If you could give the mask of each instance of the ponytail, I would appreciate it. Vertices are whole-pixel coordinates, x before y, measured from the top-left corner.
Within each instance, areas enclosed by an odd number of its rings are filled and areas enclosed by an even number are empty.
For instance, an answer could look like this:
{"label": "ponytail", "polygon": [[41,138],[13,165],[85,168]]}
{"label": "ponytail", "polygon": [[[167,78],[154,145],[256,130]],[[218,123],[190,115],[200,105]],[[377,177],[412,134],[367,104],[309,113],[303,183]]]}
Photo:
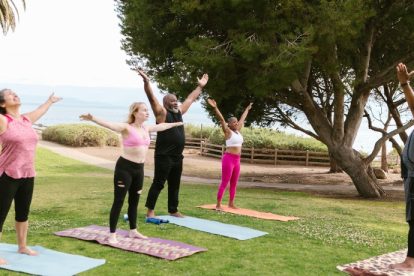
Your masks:
{"label": "ponytail", "polygon": [[[11,90],[7,88],[5,89],[0,90],[0,105],[4,103],[5,102],[4,95],[5,92]],[[0,114],[4,114],[3,115],[7,114],[6,109],[4,107],[0,106]]]}

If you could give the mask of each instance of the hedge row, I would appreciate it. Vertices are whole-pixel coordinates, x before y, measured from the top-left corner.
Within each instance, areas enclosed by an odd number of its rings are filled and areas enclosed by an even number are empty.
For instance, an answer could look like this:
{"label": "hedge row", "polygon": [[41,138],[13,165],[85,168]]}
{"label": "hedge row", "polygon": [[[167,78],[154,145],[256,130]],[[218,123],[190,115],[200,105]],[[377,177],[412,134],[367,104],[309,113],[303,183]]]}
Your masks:
{"label": "hedge row", "polygon": [[44,140],[56,142],[58,143],[75,147],[102,146],[120,146],[119,135],[114,132],[104,128],[98,126],[86,124],[60,124],[58,125],[51,126],[42,131],[42,139]]}
{"label": "hedge row", "polygon": [[[95,146],[120,146],[119,135],[114,132],[98,126],[87,124],[61,124],[45,128],[42,133],[42,139],[76,147]],[[305,150],[323,152],[327,152],[326,146],[320,142],[312,138],[301,137],[296,135],[284,133],[276,130],[261,128],[243,128],[241,131],[244,137],[244,147],[267,148],[273,148],[291,150]],[[203,137],[208,139],[210,143],[217,144],[224,144],[224,135],[220,127],[204,126],[203,127],[187,124],[185,126],[186,135],[190,137],[197,138]]]}
{"label": "hedge row", "polygon": [[[282,150],[305,150],[321,152],[327,152],[327,148],[324,144],[317,140],[312,138],[298,136],[293,134],[288,134],[275,130],[264,128],[246,128],[241,129],[244,139],[243,146],[247,147],[264,148],[276,148]],[[202,137],[208,139],[210,143],[217,144],[224,144],[224,135],[220,127],[202,126],[203,127],[192,125],[191,124],[186,126],[186,133],[189,137],[198,138]]]}

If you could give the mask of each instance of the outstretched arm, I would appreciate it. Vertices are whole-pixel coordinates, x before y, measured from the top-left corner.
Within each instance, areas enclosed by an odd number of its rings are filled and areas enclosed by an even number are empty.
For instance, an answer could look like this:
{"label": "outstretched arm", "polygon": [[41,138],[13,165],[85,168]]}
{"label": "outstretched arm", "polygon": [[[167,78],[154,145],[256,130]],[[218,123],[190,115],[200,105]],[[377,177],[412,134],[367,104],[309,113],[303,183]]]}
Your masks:
{"label": "outstretched arm", "polygon": [[224,118],[217,106],[216,101],[210,98],[206,100],[213,108],[215,112],[216,116],[219,120],[223,131],[226,136],[231,134],[229,129],[227,123]]}
{"label": "outstretched arm", "polygon": [[249,111],[251,108],[253,104],[254,103],[250,103],[246,108],[239,120],[238,122],[237,129],[239,132],[244,125],[244,123]]}
{"label": "outstretched arm", "polygon": [[176,122],[174,123],[161,123],[156,125],[150,126],[148,126],[148,131],[151,132],[156,132],[163,131],[177,126],[181,126],[185,123],[181,122]]}
{"label": "outstretched arm", "polygon": [[34,123],[39,119],[47,112],[51,105],[61,100],[62,98],[53,95],[55,94],[53,92],[49,97],[47,101],[36,109],[34,111],[23,114],[24,116],[28,117],[31,122]]}
{"label": "outstretched arm", "polygon": [[86,121],[90,121],[95,123],[101,126],[120,133],[126,130],[127,130],[128,123],[118,123],[108,122],[95,117],[89,113],[88,114],[84,114],[79,116],[80,119]]}
{"label": "outstretched arm", "polygon": [[405,96],[408,105],[411,111],[413,116],[414,116],[414,93],[409,83],[409,79],[414,75],[414,70],[409,73],[408,73],[406,65],[402,63],[399,63],[396,68],[397,70],[397,76]]}
{"label": "outstretched arm", "polygon": [[0,114],[0,134],[3,134],[7,129],[8,120],[7,119],[4,115]]}
{"label": "outstretched arm", "polygon": [[179,108],[181,112],[181,114],[183,114],[187,112],[193,102],[198,98],[202,91],[202,90],[207,83],[208,81],[208,74],[203,74],[202,78],[197,78],[198,80],[198,86],[188,95],[186,99]]}
{"label": "outstretched arm", "polygon": [[160,104],[154,94],[149,81],[149,78],[141,69],[137,69],[138,74],[142,77],[144,84],[144,90],[150,103],[152,109],[157,122],[163,122],[165,121],[166,111],[164,107]]}

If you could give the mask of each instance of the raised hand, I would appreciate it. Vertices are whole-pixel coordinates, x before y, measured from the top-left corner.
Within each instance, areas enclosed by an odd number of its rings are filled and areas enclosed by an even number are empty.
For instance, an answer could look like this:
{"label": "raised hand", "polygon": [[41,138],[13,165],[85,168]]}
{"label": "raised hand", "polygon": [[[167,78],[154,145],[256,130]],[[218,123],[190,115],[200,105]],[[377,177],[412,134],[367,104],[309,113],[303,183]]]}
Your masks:
{"label": "raised hand", "polygon": [[83,120],[87,121],[91,121],[93,120],[93,116],[89,113],[88,114],[84,114],[79,116],[80,119]]}
{"label": "raised hand", "polygon": [[144,82],[149,82],[149,77],[145,74],[143,70],[139,69],[136,69],[137,73],[142,77]]}
{"label": "raised hand", "polygon": [[397,70],[397,77],[400,83],[407,83],[412,76],[414,75],[414,71],[411,71],[409,74],[406,65],[402,63],[399,63],[396,68]]}
{"label": "raised hand", "polygon": [[247,107],[246,109],[249,110],[252,108],[253,103],[251,102]]}
{"label": "raised hand", "polygon": [[53,93],[49,96],[48,101],[52,102],[50,103],[55,103],[61,100],[62,100],[62,98],[57,96],[54,96],[54,93]]}
{"label": "raised hand", "polygon": [[216,101],[214,99],[208,98],[207,101],[210,105],[211,106],[214,108],[218,107],[217,106]]}
{"label": "raised hand", "polygon": [[203,75],[201,79],[197,77],[198,82],[198,86],[202,87],[200,88],[205,88],[203,87],[207,84],[208,80],[208,74],[203,74]]}

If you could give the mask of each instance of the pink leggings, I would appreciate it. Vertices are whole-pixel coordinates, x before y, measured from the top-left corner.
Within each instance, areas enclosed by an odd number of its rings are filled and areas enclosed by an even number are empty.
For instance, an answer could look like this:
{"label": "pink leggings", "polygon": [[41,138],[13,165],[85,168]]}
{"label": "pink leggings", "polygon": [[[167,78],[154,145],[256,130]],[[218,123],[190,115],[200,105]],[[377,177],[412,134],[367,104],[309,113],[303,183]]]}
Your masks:
{"label": "pink leggings", "polygon": [[225,152],[222,158],[222,176],[221,183],[218,190],[217,196],[217,200],[221,202],[224,192],[230,180],[230,201],[234,200],[236,192],[236,188],[239,177],[240,171],[240,155],[234,154],[229,153]]}

